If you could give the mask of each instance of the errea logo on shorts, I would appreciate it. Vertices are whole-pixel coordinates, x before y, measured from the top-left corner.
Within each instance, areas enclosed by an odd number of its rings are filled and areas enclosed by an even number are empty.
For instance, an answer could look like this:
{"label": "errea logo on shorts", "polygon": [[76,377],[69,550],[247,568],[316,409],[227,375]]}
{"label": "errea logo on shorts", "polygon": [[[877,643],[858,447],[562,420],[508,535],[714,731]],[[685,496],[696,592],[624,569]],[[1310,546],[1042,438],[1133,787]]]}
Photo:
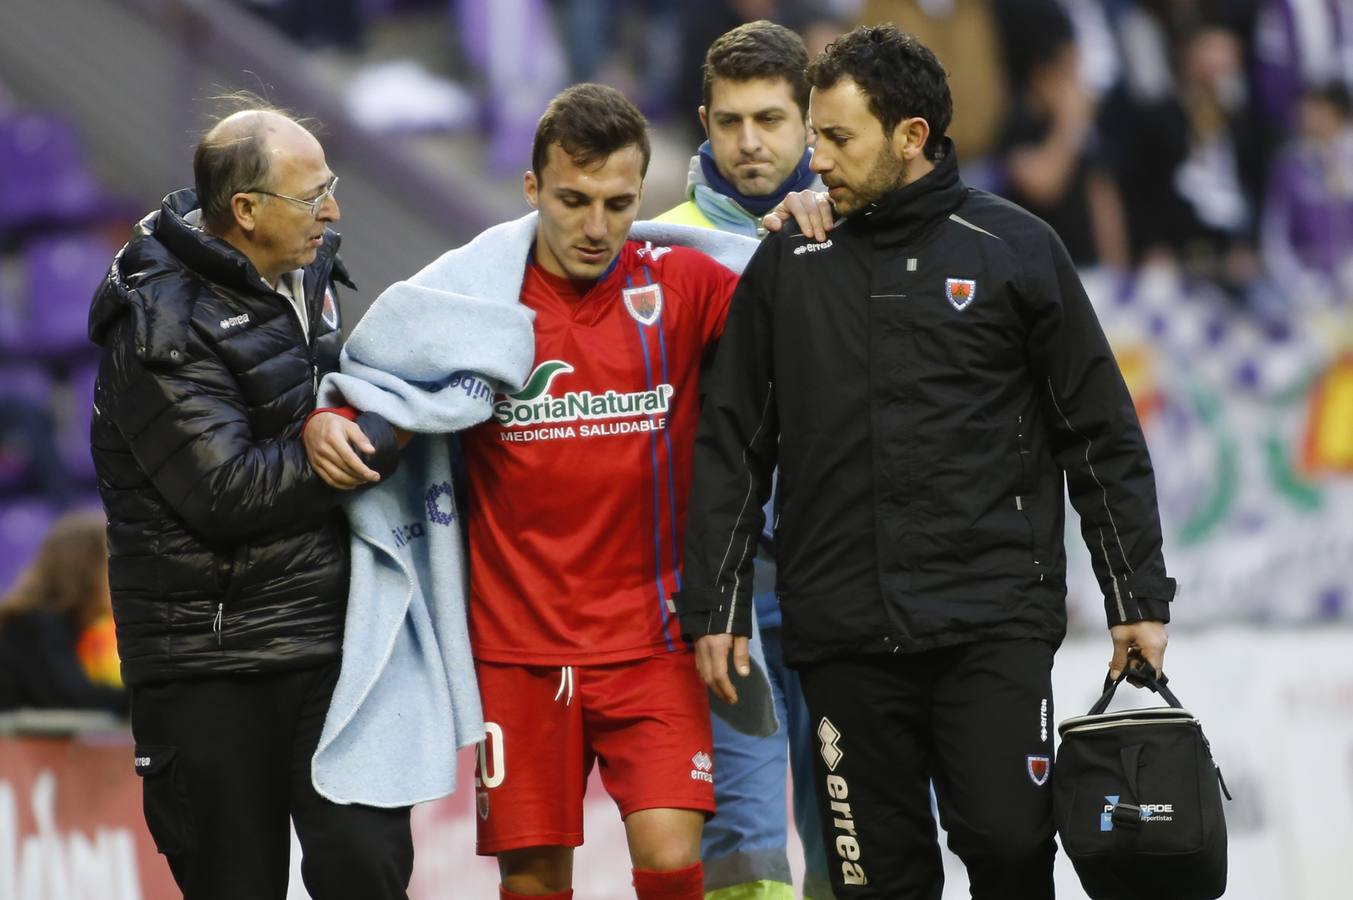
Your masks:
{"label": "errea logo on shorts", "polygon": [[694,767],[691,771],[690,776],[692,780],[703,781],[712,784],[712,758],[702,750],[696,753],[691,760]]}

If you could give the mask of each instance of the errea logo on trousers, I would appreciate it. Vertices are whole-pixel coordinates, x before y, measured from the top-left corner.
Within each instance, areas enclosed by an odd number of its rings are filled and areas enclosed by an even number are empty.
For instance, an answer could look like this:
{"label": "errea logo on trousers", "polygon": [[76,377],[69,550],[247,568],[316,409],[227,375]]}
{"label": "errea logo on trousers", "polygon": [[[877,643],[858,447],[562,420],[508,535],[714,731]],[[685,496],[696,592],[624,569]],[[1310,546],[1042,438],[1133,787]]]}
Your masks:
{"label": "errea logo on trousers", "polygon": [[844,754],[837,745],[841,735],[829,719],[823,717],[820,722],[817,732],[820,742],[820,753],[829,771],[834,771]]}

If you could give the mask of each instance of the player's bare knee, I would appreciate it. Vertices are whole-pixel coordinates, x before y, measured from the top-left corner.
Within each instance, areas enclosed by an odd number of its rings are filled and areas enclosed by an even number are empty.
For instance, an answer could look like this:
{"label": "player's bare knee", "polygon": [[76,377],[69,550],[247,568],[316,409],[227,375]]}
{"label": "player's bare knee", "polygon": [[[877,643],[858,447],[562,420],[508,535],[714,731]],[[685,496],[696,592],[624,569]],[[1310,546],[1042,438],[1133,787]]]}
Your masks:
{"label": "player's bare knee", "polygon": [[649,833],[642,839],[631,843],[632,861],[635,868],[658,872],[674,871],[690,867],[700,860],[700,837],[699,830],[690,835],[685,829],[675,829],[665,832]]}
{"label": "player's bare knee", "polygon": [[553,846],[540,846],[502,852],[497,855],[502,884],[512,892],[525,895],[554,893],[566,890],[572,885],[572,848]]}
{"label": "player's bare knee", "polygon": [[672,844],[674,845],[648,848],[646,852],[635,852],[633,861],[635,868],[658,872],[675,871],[685,869],[695,864],[699,859],[698,847],[692,848],[683,844]]}

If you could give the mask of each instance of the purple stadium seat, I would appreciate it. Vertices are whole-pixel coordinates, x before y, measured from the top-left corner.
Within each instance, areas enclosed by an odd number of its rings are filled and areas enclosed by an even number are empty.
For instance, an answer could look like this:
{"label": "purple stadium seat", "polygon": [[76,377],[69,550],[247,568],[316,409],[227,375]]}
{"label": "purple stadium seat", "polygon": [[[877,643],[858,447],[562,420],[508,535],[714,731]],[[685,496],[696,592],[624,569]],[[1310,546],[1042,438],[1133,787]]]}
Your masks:
{"label": "purple stadium seat", "polygon": [[40,408],[49,408],[52,401],[52,379],[46,367],[41,365],[12,362],[0,367],[0,404],[9,405],[17,401],[25,401]]}
{"label": "purple stadium seat", "polygon": [[26,567],[49,530],[56,513],[46,500],[41,498],[19,498],[0,503],[0,594],[6,593],[12,587],[20,572]]}
{"label": "purple stadium seat", "polygon": [[95,475],[90,446],[90,431],[95,381],[98,369],[97,361],[73,368],[68,383],[68,401],[58,415],[56,426],[57,450],[68,476],[78,482],[92,483]]}
{"label": "purple stadium seat", "polygon": [[12,346],[15,351],[26,355],[49,358],[94,351],[87,337],[87,319],[91,298],[106,274],[115,249],[98,233],[72,233],[34,238],[25,244],[23,250],[25,281],[24,319],[18,344]]}
{"label": "purple stadium seat", "polygon": [[78,133],[68,120],[56,115],[40,111],[24,111],[0,120],[0,231],[9,232],[33,225],[87,220],[103,203],[97,183],[86,167]]}

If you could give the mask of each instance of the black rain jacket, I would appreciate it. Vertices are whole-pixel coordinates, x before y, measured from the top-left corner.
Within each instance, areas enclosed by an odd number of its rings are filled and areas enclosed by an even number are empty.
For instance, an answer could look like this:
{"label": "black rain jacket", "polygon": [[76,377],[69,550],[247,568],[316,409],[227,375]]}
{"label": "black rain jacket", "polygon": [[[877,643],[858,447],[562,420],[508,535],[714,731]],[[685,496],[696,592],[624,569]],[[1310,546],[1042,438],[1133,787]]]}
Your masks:
{"label": "black rain jacket", "polygon": [[685,589],[674,598],[688,639],[709,633],[751,634],[752,561],[775,466],[780,470],[774,529],[786,659],[797,664],[864,653],[914,652],[982,639],[1033,637],[1059,644],[1066,631],[1064,513],[1067,486],[1091,552],[1110,624],[1168,618],[1176,583],[1165,575],[1153,473],[1134,407],[1111,351],[1062,243],[1046,224],[1011,203],[963,185],[950,144],[933,172],[839,222],[824,243],[811,243],[792,225],[761,244],[738,285],[710,379],[697,439],[684,557]]}
{"label": "black rain jacket", "polygon": [[352,287],[337,255],[340,237],[330,230],[304,277],[309,339],[304,337],[295,305],[270,288],[243,254],[184,220],[198,204],[191,189],[172,194],[138,225],[92,301],[90,339],[104,348],[96,387],[91,439],[98,483],[109,522],[110,578],[119,649],[125,683],[261,672],[315,665],[339,656],[348,585],[347,527],[338,505],[343,492],[328,488],[312,470],[299,437],[304,419],[314,407],[317,380],[336,368],[341,341],[335,280]]}

